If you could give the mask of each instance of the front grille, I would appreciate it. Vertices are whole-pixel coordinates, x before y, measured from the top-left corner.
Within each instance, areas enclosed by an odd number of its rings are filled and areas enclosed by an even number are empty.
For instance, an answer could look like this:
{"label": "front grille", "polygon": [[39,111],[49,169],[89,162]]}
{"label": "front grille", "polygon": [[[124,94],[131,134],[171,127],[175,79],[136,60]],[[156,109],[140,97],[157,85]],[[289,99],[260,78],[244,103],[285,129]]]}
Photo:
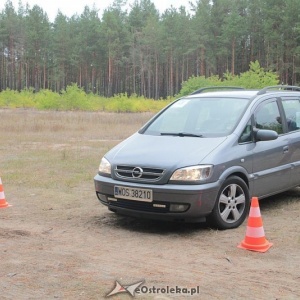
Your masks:
{"label": "front grille", "polygon": [[146,181],[159,181],[165,172],[165,170],[157,168],[141,167],[136,167],[119,165],[115,167],[115,173],[117,177],[121,178],[137,180]]}
{"label": "front grille", "polygon": [[146,202],[134,201],[119,199],[116,201],[109,201],[109,206],[112,207],[118,207],[123,208],[140,211],[150,212],[161,213],[165,213],[169,212],[169,203],[155,202],[150,202],[152,203]]}

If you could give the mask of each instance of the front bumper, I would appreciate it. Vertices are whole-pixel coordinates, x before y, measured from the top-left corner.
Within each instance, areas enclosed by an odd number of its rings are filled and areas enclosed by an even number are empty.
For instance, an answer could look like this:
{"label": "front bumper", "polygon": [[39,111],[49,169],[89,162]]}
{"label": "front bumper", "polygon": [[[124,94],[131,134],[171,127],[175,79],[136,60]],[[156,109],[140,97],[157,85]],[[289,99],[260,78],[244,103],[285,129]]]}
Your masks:
{"label": "front bumper", "polygon": [[[101,203],[107,206],[110,210],[119,214],[142,218],[147,218],[161,220],[189,222],[196,222],[205,221],[205,217],[210,214],[214,206],[221,183],[217,182],[200,185],[177,185],[173,184],[157,185],[140,183],[136,183],[119,181],[97,174],[94,178],[95,189],[98,198]],[[118,199],[114,198],[114,185],[145,189],[152,189],[153,193],[153,202],[146,202],[130,200]],[[171,212],[170,207],[174,204],[186,204],[188,208],[185,212]]]}

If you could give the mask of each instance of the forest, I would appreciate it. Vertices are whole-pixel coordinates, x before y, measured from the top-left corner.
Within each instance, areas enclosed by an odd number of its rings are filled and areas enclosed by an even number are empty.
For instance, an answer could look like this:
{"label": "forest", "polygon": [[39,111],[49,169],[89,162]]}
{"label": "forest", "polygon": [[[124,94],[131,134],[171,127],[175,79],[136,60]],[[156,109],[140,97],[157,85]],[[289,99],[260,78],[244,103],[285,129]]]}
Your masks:
{"label": "forest", "polygon": [[299,0],[194,0],[191,4],[191,10],[183,6],[178,9],[171,7],[161,14],[150,0],[136,0],[128,9],[124,9],[126,1],[118,0],[101,12],[93,7],[85,6],[81,14],[68,17],[59,11],[54,21],[50,21],[46,11],[36,5],[32,7],[19,1],[18,9],[8,0],[0,13],[0,92],[7,90],[19,91],[30,89],[36,92],[47,90],[59,93],[66,90],[68,86],[75,84],[87,93],[108,97],[123,93],[154,99],[165,99],[179,93],[183,83],[192,77],[201,76],[205,77],[216,76],[221,79],[226,74],[234,77],[249,70],[250,63],[256,61],[266,70],[277,73],[280,83],[296,85],[300,82],[300,10]]}

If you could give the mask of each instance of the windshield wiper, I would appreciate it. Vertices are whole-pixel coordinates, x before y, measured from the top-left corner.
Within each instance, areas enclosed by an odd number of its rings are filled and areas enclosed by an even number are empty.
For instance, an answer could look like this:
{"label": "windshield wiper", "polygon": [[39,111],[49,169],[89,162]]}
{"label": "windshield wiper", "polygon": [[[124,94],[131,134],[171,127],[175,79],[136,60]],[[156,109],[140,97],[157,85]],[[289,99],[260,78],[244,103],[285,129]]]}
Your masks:
{"label": "windshield wiper", "polygon": [[203,135],[200,135],[191,133],[181,132],[177,133],[167,132],[163,132],[159,134],[163,136],[168,136],[168,135],[172,136],[187,137],[203,137]]}

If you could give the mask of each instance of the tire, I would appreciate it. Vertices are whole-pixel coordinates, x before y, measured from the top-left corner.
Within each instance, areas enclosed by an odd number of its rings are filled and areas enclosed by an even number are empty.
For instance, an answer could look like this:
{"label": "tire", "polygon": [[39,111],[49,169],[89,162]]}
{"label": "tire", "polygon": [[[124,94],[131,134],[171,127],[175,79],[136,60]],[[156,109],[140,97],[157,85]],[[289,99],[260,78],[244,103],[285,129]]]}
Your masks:
{"label": "tire", "polygon": [[236,176],[233,176],[226,179],[222,185],[219,191],[214,208],[208,219],[213,227],[220,229],[230,229],[238,227],[243,223],[249,211],[250,205],[249,189],[245,182],[241,178]]}

